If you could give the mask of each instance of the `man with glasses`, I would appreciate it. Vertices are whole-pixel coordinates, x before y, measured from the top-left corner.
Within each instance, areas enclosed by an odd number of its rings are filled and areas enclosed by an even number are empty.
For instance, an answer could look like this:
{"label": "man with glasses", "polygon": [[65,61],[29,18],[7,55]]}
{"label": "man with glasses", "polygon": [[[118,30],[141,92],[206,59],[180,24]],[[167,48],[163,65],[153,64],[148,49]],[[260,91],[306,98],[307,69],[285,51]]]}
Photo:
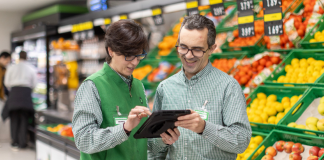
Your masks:
{"label": "man with glasses", "polygon": [[96,160],[111,159],[115,160],[128,159],[135,159],[142,160],[147,159],[147,139],[134,139],[133,134],[143,123],[146,116],[151,114],[147,106],[147,102],[143,85],[140,81],[132,77],[132,73],[141,60],[145,58],[146,54],[145,50],[148,45],[147,39],[141,27],[132,20],[121,20],[110,25],[106,32],[105,38],[105,42],[107,54],[107,63],[104,64],[103,68],[86,79],[79,88],[75,100],[75,108],[72,123],[72,128],[77,148],[81,151],[80,160]]}
{"label": "man with glasses", "polygon": [[216,47],[215,41],[216,35],[215,27],[212,21],[201,15],[192,15],[184,19],[176,48],[183,65],[182,70],[175,75],[161,82],[157,89],[154,104],[153,111],[160,110],[181,110],[190,109],[192,114],[179,117],[177,122],[175,122],[176,129],[168,129],[169,134],[163,133],[160,138],[148,140],[148,148],[149,158],[156,159],[180,159],[205,160],[209,159],[226,160],[235,160],[238,153],[244,152],[250,142],[251,134],[251,130],[246,111],[246,103],[244,95],[240,86],[236,80],[225,73],[213,67],[209,61],[209,57]]}

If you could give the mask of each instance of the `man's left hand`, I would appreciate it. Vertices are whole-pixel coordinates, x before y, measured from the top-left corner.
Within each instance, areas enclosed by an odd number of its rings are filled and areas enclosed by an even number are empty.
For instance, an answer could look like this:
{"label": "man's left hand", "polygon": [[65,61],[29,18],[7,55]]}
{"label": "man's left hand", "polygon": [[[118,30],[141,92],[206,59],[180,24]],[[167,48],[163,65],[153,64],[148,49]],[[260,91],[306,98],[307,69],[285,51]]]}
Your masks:
{"label": "man's left hand", "polygon": [[191,114],[183,116],[178,117],[178,121],[176,123],[175,121],[175,126],[177,126],[185,128],[194,131],[192,132],[201,133],[204,131],[205,127],[205,122],[200,116],[198,113],[192,110],[191,109]]}

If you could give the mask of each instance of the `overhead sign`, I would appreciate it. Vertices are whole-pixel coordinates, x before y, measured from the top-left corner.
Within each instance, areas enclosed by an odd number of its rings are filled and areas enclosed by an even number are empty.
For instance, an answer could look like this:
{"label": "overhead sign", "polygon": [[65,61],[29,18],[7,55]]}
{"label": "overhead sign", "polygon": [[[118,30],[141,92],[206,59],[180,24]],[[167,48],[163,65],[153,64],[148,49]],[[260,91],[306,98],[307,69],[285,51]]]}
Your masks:
{"label": "overhead sign", "polygon": [[153,8],[152,11],[153,19],[156,26],[158,26],[164,24],[164,20],[162,14],[162,10],[159,6],[158,8]]}
{"label": "overhead sign", "polygon": [[242,11],[244,11],[254,9],[253,0],[237,0],[237,8],[239,12]]}
{"label": "overhead sign", "polygon": [[210,6],[211,11],[214,16],[218,16],[225,15],[225,8],[223,2],[223,0],[209,0]]}
{"label": "overhead sign", "polygon": [[265,34],[266,36],[281,35],[283,34],[283,18],[282,14],[281,9],[280,7],[276,7],[274,8],[269,8],[265,10],[264,19],[264,28]]}
{"label": "overhead sign", "polygon": [[189,16],[195,14],[199,14],[198,5],[198,1],[196,0],[187,0],[186,5],[187,11],[187,15]]}

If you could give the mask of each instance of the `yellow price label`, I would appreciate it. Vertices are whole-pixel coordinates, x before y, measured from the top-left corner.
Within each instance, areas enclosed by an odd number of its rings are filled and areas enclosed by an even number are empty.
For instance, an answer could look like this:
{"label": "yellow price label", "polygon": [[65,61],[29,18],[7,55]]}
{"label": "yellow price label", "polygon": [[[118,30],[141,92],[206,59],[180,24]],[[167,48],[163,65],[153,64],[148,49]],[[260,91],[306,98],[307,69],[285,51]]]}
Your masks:
{"label": "yellow price label", "polygon": [[73,25],[72,26],[71,32],[73,33],[81,31],[93,29],[93,25],[92,21],[88,21],[88,22],[81,23]]}
{"label": "yellow price label", "polygon": [[253,15],[249,15],[251,16],[238,17],[238,24],[242,24],[251,23],[255,20],[254,19]]}
{"label": "yellow price label", "polygon": [[210,5],[219,4],[219,3],[223,3],[223,0],[209,0]]}
{"label": "yellow price label", "polygon": [[154,16],[162,14],[162,12],[161,8],[157,8],[152,10],[152,15]]}
{"label": "yellow price label", "polygon": [[190,1],[192,2],[187,2],[186,5],[187,9],[196,8],[198,7],[198,1]]}
{"label": "yellow price label", "polygon": [[105,20],[104,18],[104,24],[107,25],[111,23],[111,19],[110,18],[106,18]]}
{"label": "yellow price label", "polygon": [[127,15],[120,15],[120,20],[124,19],[128,19]]}
{"label": "yellow price label", "polygon": [[265,14],[264,16],[264,20],[265,22],[274,21],[282,20],[282,13],[274,13],[270,14]]}

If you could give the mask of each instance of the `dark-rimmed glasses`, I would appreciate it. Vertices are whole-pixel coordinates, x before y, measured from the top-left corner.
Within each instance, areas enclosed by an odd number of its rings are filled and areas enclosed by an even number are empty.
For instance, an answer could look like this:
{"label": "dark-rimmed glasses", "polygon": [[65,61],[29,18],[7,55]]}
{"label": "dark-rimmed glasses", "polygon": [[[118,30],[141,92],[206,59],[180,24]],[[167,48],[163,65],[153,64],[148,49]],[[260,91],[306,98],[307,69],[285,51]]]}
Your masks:
{"label": "dark-rimmed glasses", "polygon": [[194,57],[200,58],[203,57],[204,53],[206,53],[209,49],[209,48],[205,51],[204,51],[200,49],[190,49],[184,46],[179,46],[177,45],[175,46],[177,51],[180,55],[186,55],[190,50],[192,54]]}

